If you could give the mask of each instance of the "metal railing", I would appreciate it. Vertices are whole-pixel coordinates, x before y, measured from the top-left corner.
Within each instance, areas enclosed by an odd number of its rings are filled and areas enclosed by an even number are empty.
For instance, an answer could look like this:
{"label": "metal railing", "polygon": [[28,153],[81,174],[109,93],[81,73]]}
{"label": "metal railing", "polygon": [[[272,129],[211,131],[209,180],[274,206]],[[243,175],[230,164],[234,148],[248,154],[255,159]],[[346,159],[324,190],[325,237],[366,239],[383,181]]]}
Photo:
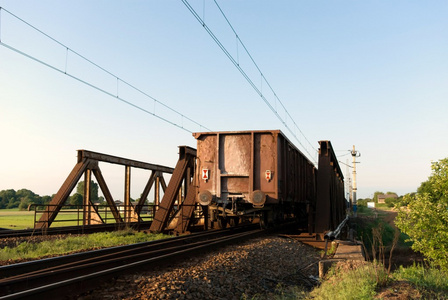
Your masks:
{"label": "metal railing", "polygon": [[[41,216],[52,211],[56,206],[61,208],[58,215],[51,223],[57,223],[56,227],[92,225],[101,224],[110,224],[117,223],[109,205],[58,205],[52,204],[42,205],[32,204],[29,209],[34,212],[34,225],[35,229],[38,224],[48,222],[46,221],[41,221]],[[152,221],[157,207],[153,204],[146,204],[128,207],[122,206],[118,206],[118,211],[125,223],[144,222]],[[47,223],[45,227],[50,227]],[[84,215],[86,211],[88,215]]]}

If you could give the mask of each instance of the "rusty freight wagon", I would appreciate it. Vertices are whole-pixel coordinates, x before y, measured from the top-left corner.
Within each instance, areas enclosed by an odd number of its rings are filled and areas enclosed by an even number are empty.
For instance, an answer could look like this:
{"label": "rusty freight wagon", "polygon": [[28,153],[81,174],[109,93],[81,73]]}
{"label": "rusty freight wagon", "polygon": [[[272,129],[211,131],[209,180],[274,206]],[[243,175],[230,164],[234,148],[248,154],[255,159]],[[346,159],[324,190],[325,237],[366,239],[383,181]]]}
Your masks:
{"label": "rusty freight wagon", "polygon": [[308,222],[308,210],[315,205],[316,197],[316,183],[317,171],[313,164],[284,136],[280,130],[268,130],[264,131],[205,132],[192,134],[197,140],[197,169],[196,173],[197,197],[197,202],[208,208],[209,219],[212,225],[216,224],[220,227],[226,227],[228,223],[234,225],[241,221],[245,221],[259,218],[262,225],[284,221],[289,218],[295,218],[303,222],[305,226]]}

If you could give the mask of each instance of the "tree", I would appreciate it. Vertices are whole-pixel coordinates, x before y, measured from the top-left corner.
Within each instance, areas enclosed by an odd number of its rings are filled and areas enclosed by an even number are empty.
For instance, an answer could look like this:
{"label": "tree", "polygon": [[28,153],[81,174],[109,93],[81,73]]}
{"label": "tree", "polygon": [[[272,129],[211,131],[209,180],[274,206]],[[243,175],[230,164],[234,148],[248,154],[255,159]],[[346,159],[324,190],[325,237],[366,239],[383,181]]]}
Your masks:
{"label": "tree", "polygon": [[22,210],[27,209],[30,204],[43,205],[48,204],[55,195],[51,196],[44,196],[42,197],[28,189],[21,189],[17,191],[13,189],[6,190],[0,190],[0,209],[4,209],[18,208]]}
{"label": "tree", "polygon": [[6,208],[6,206],[8,202],[7,202],[6,198],[3,197],[0,191],[0,209]]}
{"label": "tree", "polygon": [[377,191],[374,193],[373,200],[375,203],[378,203],[378,195],[384,195],[384,193],[379,191]]}
{"label": "tree", "polygon": [[404,195],[403,202],[409,203],[406,209],[401,208],[396,219],[396,224],[402,231],[408,235],[413,243],[412,248],[420,252],[443,269],[448,271],[448,157],[437,162],[431,164],[432,173],[426,182],[423,182],[415,195]]}
{"label": "tree", "polygon": [[104,197],[102,196],[101,195],[98,199],[98,203],[101,205],[105,205],[106,203],[106,201]]}
{"label": "tree", "polygon": [[83,195],[82,195],[78,193],[74,193],[69,199],[69,204],[73,206],[79,206],[83,204]]}
{"label": "tree", "polygon": [[16,200],[20,202],[19,203],[18,208],[21,210],[26,210],[30,204],[40,204],[41,200],[41,197],[30,190],[26,189],[21,189],[16,192]]}
{"label": "tree", "polygon": [[50,203],[53,197],[51,196],[43,196],[42,199],[41,203],[42,205],[46,205],[46,204]]}
{"label": "tree", "polygon": [[4,190],[0,191],[0,196],[2,199],[2,203],[4,203],[4,206],[1,208],[8,208],[8,209],[12,208],[16,208],[20,204],[20,200],[17,200],[16,197],[16,191],[13,189],[7,189],[9,190]]}
{"label": "tree", "polygon": [[394,192],[389,191],[385,194],[390,195],[395,195],[398,199],[398,194]]}
{"label": "tree", "polygon": [[[90,198],[92,203],[98,202],[99,201],[98,190],[98,184],[96,183],[92,180],[90,186]],[[80,181],[77,186],[76,193],[77,193],[83,196],[84,194],[84,181]]]}
{"label": "tree", "polygon": [[29,198],[31,197],[25,196],[27,197],[22,197],[20,198],[20,202],[18,206],[19,210],[24,210],[28,209],[29,205],[33,203],[33,199]]}

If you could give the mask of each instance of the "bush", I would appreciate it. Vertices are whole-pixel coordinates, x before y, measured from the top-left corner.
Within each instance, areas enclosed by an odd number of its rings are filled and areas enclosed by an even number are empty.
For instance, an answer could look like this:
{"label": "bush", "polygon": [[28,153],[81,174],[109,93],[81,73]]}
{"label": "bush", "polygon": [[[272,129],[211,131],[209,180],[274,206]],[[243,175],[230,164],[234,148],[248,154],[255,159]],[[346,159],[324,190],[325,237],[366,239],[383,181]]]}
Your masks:
{"label": "bush", "polygon": [[426,182],[422,183],[416,195],[406,195],[402,201],[409,203],[406,209],[401,208],[396,219],[396,224],[402,231],[408,235],[413,243],[413,249],[422,253],[427,258],[448,272],[448,157],[438,162],[432,163],[432,173]]}
{"label": "bush", "polygon": [[361,199],[357,201],[358,208],[359,207],[367,207],[367,205],[368,199]]}
{"label": "bush", "polygon": [[385,202],[387,206],[388,207],[390,208],[395,206],[397,202],[398,204],[399,200],[394,198],[387,198],[386,197]]}

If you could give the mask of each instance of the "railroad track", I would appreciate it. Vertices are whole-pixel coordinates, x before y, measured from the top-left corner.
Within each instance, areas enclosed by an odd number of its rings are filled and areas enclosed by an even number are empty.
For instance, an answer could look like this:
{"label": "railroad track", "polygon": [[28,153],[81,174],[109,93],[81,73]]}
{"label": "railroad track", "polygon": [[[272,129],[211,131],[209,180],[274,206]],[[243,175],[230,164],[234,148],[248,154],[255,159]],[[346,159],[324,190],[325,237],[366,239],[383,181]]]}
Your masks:
{"label": "railroad track", "polygon": [[257,224],[220,230],[215,230],[161,240],[87,252],[0,267],[0,299],[13,299],[62,298],[68,295],[76,295],[97,287],[100,282],[117,275],[138,270],[143,266],[154,264],[159,264],[169,259],[178,258],[194,251],[198,252],[262,233]]}

